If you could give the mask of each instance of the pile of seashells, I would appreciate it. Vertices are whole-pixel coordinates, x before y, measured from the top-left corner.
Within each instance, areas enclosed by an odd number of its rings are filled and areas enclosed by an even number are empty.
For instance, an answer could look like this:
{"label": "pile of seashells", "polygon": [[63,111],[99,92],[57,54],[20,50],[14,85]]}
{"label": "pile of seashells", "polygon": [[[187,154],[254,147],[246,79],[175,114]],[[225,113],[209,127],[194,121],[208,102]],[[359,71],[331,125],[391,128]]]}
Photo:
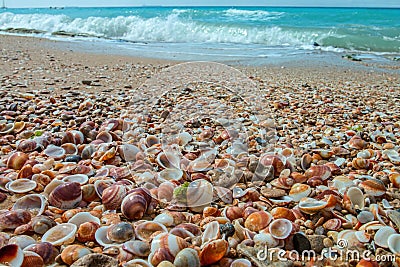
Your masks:
{"label": "pile of seashells", "polygon": [[[125,112],[131,104],[125,98],[74,92],[59,96],[51,96],[35,93],[0,92],[0,142],[1,146],[0,181],[0,263],[12,266],[88,266],[95,261],[100,266],[233,266],[288,266],[301,263],[301,258],[278,263],[275,259],[260,260],[256,252],[266,247],[300,252],[311,249],[323,254],[326,248],[368,250],[371,261],[360,261],[357,266],[378,266],[374,259],[379,255],[398,255],[400,251],[400,205],[399,194],[400,181],[398,144],[400,123],[382,124],[371,132],[323,126],[315,141],[304,140],[293,146],[279,141],[280,131],[286,126],[281,123],[276,127],[267,117],[259,116],[256,120],[241,99],[221,89],[198,85],[204,89],[186,87],[163,96],[151,114]],[[182,115],[177,111],[174,116],[169,108],[189,99],[209,102],[224,94],[222,100],[233,109],[230,126],[206,117],[188,120],[177,130],[171,122]],[[326,256],[321,265],[348,266],[346,262]],[[346,248],[341,243],[346,240]]]}

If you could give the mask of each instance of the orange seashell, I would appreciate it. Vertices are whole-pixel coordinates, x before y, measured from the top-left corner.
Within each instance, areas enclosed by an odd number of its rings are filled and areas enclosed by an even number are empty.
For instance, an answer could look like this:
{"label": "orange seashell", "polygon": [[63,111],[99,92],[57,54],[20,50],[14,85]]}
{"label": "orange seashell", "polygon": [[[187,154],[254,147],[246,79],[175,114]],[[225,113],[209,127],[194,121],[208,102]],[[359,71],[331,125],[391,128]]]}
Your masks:
{"label": "orange seashell", "polygon": [[273,172],[275,177],[279,177],[280,173],[285,169],[285,165],[281,159],[278,155],[270,154],[265,154],[267,155],[263,155],[260,159],[260,163],[265,166],[269,166],[273,167]]}
{"label": "orange seashell", "polygon": [[216,240],[211,241],[205,245],[201,251],[199,256],[201,265],[209,265],[217,262],[223,258],[226,253],[228,249],[228,242],[224,240],[220,239]]}
{"label": "orange seashell", "polygon": [[316,187],[323,184],[323,182],[321,178],[317,176],[313,176],[315,177],[312,177],[307,180],[307,184],[313,187]]}
{"label": "orange seashell", "polygon": [[362,139],[359,136],[355,135],[350,139],[348,143],[350,148],[352,148],[360,150],[364,149],[367,145],[367,142]]}
{"label": "orange seashell", "polygon": [[327,166],[330,170],[332,174],[333,175],[340,175],[342,172],[341,168],[334,163],[333,162],[329,162],[324,165]]}
{"label": "orange seashell", "polygon": [[360,183],[359,186],[364,189],[365,193],[369,194],[373,196],[381,196],[385,194],[386,192],[386,188],[383,182],[379,180],[375,179],[369,179]]}
{"label": "orange seashell", "polygon": [[44,262],[41,256],[34,252],[30,251],[25,251],[24,253],[24,257],[22,265],[19,267],[39,267],[44,266]]}
{"label": "orange seashell", "polygon": [[363,169],[367,170],[371,168],[372,166],[371,162],[367,159],[359,158],[355,158],[354,160],[353,158],[352,164],[353,168],[360,170]]}
{"label": "orange seashell", "polygon": [[221,211],[218,208],[214,207],[206,207],[205,209],[204,207],[203,213],[203,217],[205,218],[210,216],[217,217],[221,215]]}
{"label": "orange seashell", "polygon": [[85,222],[79,226],[77,233],[77,237],[78,241],[82,242],[82,243],[90,241],[95,241],[95,233],[100,227],[100,225],[98,223],[94,222]]}
{"label": "orange seashell", "polygon": [[270,212],[274,219],[277,219],[282,218],[287,219],[293,222],[297,219],[296,218],[294,214],[290,209],[283,207],[276,207],[272,209],[271,212]]}
{"label": "orange seashell", "polygon": [[291,173],[290,177],[294,179],[295,183],[302,183],[306,182],[308,178],[304,175],[300,173],[296,172],[292,172],[294,173]]}
{"label": "orange seashell", "polygon": [[317,176],[321,178],[321,180],[326,180],[331,177],[331,172],[328,166],[322,165],[314,165],[316,166],[312,166],[305,172],[305,176],[308,178],[311,178]]}
{"label": "orange seashell", "polygon": [[17,177],[18,179],[23,178],[30,178],[33,174],[32,168],[30,164],[27,164],[23,166],[19,172]]}
{"label": "orange seashell", "polygon": [[323,227],[327,230],[337,231],[338,230],[341,228],[342,223],[340,219],[334,218],[336,219],[330,219],[323,224]]}
{"label": "orange seashell", "polygon": [[246,220],[248,216],[252,214],[253,213],[260,211],[252,207],[246,207],[243,213],[243,218]]}
{"label": "orange seashell", "polygon": [[229,206],[224,209],[223,214],[225,217],[232,221],[236,219],[242,218],[243,216],[243,209],[241,207],[233,206]]}
{"label": "orange seashell", "polygon": [[278,188],[285,189],[290,189],[295,182],[293,178],[287,177],[280,177],[270,182],[271,184],[272,185]]}
{"label": "orange seashell", "polygon": [[395,188],[400,188],[400,173],[393,173],[389,174],[389,179]]}
{"label": "orange seashell", "polygon": [[9,156],[9,157],[7,161],[7,168],[16,170],[20,170],[24,165],[28,159],[29,158],[28,155],[22,152],[16,152]]}
{"label": "orange seashell", "polygon": [[259,211],[253,213],[248,216],[245,222],[245,227],[251,231],[259,231],[265,228],[266,228],[273,218],[272,215],[264,211]]}
{"label": "orange seashell", "polygon": [[63,249],[63,250],[61,253],[61,258],[63,261],[65,263],[69,265],[73,264],[75,261],[82,257],[91,253],[91,251],[87,248],[85,246],[79,245],[70,245]]}

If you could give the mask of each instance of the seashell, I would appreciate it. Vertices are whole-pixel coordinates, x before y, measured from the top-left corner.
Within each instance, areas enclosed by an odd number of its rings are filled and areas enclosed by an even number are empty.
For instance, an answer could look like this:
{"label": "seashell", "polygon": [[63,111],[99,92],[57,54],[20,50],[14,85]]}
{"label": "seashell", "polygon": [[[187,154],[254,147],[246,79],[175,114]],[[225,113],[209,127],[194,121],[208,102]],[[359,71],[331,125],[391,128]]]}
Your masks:
{"label": "seashell", "polygon": [[156,235],[151,244],[151,252],[148,258],[153,265],[158,262],[158,263],[164,260],[173,261],[175,256],[183,249],[188,247],[189,245],[185,240],[179,237],[169,234],[164,233]]}
{"label": "seashell", "polygon": [[294,179],[290,177],[280,177],[270,182],[271,184],[272,185],[278,188],[283,189],[290,189],[295,183]]}
{"label": "seashell", "polygon": [[386,192],[386,188],[383,182],[377,179],[375,179],[371,178],[360,183],[359,186],[364,189],[365,193],[374,196],[381,196],[385,194]]}
{"label": "seashell", "polygon": [[12,210],[17,210],[19,209],[26,210],[31,213],[32,216],[37,216],[42,214],[45,210],[47,206],[47,201],[43,195],[39,194],[30,194],[25,196],[24,196],[16,201],[12,208]]}
{"label": "seashell", "polygon": [[95,234],[98,228],[99,229],[100,228],[100,224],[92,221],[87,221],[89,222],[85,222],[79,225],[79,227],[77,231],[77,240],[83,243],[86,242],[91,241],[95,241]]}
{"label": "seashell", "polygon": [[299,202],[298,206],[301,211],[308,214],[312,214],[316,213],[321,210],[325,208],[328,204],[326,201],[313,199],[314,198],[304,198]]}
{"label": "seashell", "polygon": [[123,249],[136,256],[142,257],[146,257],[149,256],[150,252],[150,245],[148,242],[136,240],[130,240],[132,241],[128,241],[123,244],[122,249]]}
{"label": "seashell", "polygon": [[282,218],[287,219],[293,222],[297,219],[296,218],[294,214],[290,209],[283,207],[274,207],[270,212],[274,219],[278,219]]}
{"label": "seashell", "polygon": [[364,224],[358,229],[361,230],[372,231],[376,231],[379,230],[381,227],[386,226],[378,221],[371,221],[371,222]]}
{"label": "seashell", "polygon": [[26,193],[35,189],[37,185],[37,183],[36,182],[29,179],[22,178],[10,182],[6,184],[5,189],[11,192],[19,194]]}
{"label": "seashell", "polygon": [[44,266],[44,262],[41,256],[38,254],[34,252],[30,251],[25,251],[23,252],[24,256],[23,262],[21,266],[22,267],[29,267]]}
{"label": "seashell", "polygon": [[371,149],[366,149],[368,150],[363,150],[357,153],[357,158],[370,159],[376,155],[375,151]]}
{"label": "seashell", "polygon": [[77,260],[82,257],[91,253],[91,250],[81,245],[73,244],[75,245],[70,245],[63,249],[61,253],[61,258],[63,262],[69,265],[71,265]]}
{"label": "seashell", "polygon": [[7,168],[16,170],[20,170],[22,168],[29,158],[28,155],[22,152],[15,152],[8,157],[7,162]]}
{"label": "seashell", "polygon": [[277,247],[279,244],[279,240],[275,238],[270,234],[272,233],[259,232],[261,233],[256,234],[253,239],[257,247],[263,247],[267,246],[272,248],[273,247]]}
{"label": "seashell", "polygon": [[191,182],[187,188],[186,196],[187,198],[187,204],[190,209],[195,212],[202,212],[205,207],[209,206],[212,201],[213,197],[213,187],[211,183],[206,180],[202,179],[199,179],[192,182]]}
{"label": "seashell", "polygon": [[159,174],[160,178],[161,178],[168,181],[173,180],[175,180],[176,181],[181,179],[183,175],[183,171],[179,169],[163,169]]}
{"label": "seashell", "polygon": [[374,216],[371,212],[367,211],[361,211],[357,216],[358,221],[363,224],[370,222],[374,220]]}
{"label": "seashell", "polygon": [[102,202],[106,210],[116,210],[120,208],[121,204],[127,193],[127,187],[124,185],[118,185],[114,184],[107,188],[105,188],[102,194]]}
{"label": "seashell", "polygon": [[[61,148],[64,149],[66,155],[70,155],[66,157],[65,158],[65,162],[79,162],[81,158],[79,156],[74,158],[73,156],[77,156],[78,152],[78,148],[75,144],[71,143],[65,143],[61,145]],[[74,160],[77,159],[79,160]]]}
{"label": "seashell", "polygon": [[221,235],[220,230],[220,226],[218,222],[219,221],[212,221],[205,226],[205,229],[202,235],[202,237],[201,239],[203,244],[211,240],[214,240],[220,238]]}
{"label": "seashell", "polygon": [[252,267],[252,263],[249,260],[245,259],[236,259],[231,263],[230,267]]}
{"label": "seashell", "polygon": [[175,225],[180,223],[182,221],[180,220],[181,218],[183,222],[185,219],[185,217],[179,218],[181,216],[177,216],[178,214],[181,215],[183,214],[177,213],[169,212],[165,212],[156,216],[152,221],[160,223],[168,227]]}
{"label": "seashell", "polygon": [[22,250],[18,246],[14,244],[10,244],[0,248],[0,264],[7,264],[7,266],[15,267],[19,267],[22,265],[24,258],[24,254]]}
{"label": "seashell", "polygon": [[10,133],[14,130],[15,124],[13,123],[9,123],[5,124],[0,124],[0,135],[5,135]]}
{"label": "seashell", "polygon": [[380,266],[377,261],[376,261],[372,259],[368,258],[369,259],[361,259],[356,266],[357,267],[378,267]]}
{"label": "seashell", "polygon": [[354,160],[353,158],[352,164],[353,168],[358,169],[356,170],[360,170],[364,169],[367,170],[371,168],[372,166],[371,162],[367,159],[361,158],[355,158]]}
{"label": "seashell", "polygon": [[149,190],[145,188],[136,188],[136,189],[129,191],[132,192],[128,194],[123,200],[121,206],[121,210],[123,215],[127,218],[132,220],[137,219],[141,219],[149,206],[152,198]]}
{"label": "seashell", "polygon": [[75,224],[69,223],[62,223],[48,230],[42,237],[42,242],[48,242],[54,246],[58,246],[65,245],[73,243],[75,238],[75,234],[77,230],[77,226]]}
{"label": "seashell", "polygon": [[364,195],[362,191],[357,187],[350,187],[345,194],[343,200],[343,202],[346,202],[348,198],[349,202],[350,200],[350,206],[351,204],[350,210],[354,210],[355,208],[362,209],[363,209],[365,205],[364,200]]}
{"label": "seashell", "polygon": [[158,164],[160,166],[165,169],[179,169],[180,167],[180,158],[176,153],[170,152],[164,151],[166,152],[162,152],[157,155],[156,161]]}
{"label": "seashell", "polygon": [[355,185],[353,181],[354,180],[352,180],[346,176],[337,176],[331,181],[333,182],[332,184],[334,188],[338,189],[338,191],[343,193],[346,189]]}
{"label": "seashell", "polygon": [[81,131],[73,130],[69,131],[67,131],[63,137],[61,141],[62,144],[68,143],[79,144],[83,144],[85,140],[84,135]]}
{"label": "seashell", "polygon": [[104,153],[99,159],[99,162],[103,162],[114,158],[115,156],[117,151],[116,151],[115,147],[113,147],[111,148],[105,152]]}
{"label": "seashell", "polygon": [[54,262],[59,253],[57,249],[51,244],[47,242],[41,242],[27,247],[23,250],[26,251],[31,251],[36,253],[41,256],[45,264],[49,264]]}
{"label": "seashell", "polygon": [[212,160],[206,158],[202,156],[198,158],[197,158],[189,163],[188,168],[187,166],[187,171],[191,173],[202,172],[206,172],[213,169],[213,164]]}
{"label": "seashell", "polygon": [[265,154],[260,157],[259,164],[260,164],[266,167],[272,167],[271,171],[273,171],[273,176],[275,177],[279,177],[280,173],[285,169],[285,164],[280,156],[276,154]]}
{"label": "seashell", "polygon": [[173,192],[176,186],[172,183],[168,181],[160,184],[157,190],[157,192],[156,194],[159,201],[164,203],[171,202],[171,201],[173,197]]}
{"label": "seashell", "polygon": [[150,241],[151,238],[153,234],[157,232],[164,233],[168,233],[168,229],[162,224],[158,222],[152,221],[144,221],[136,226],[135,228],[135,232],[136,236],[139,240],[146,241]]}
{"label": "seashell", "polygon": [[137,160],[137,156],[141,151],[137,146],[130,144],[123,144],[119,146],[118,146],[117,150],[121,158],[127,162],[134,162]]}
{"label": "seashell", "polygon": [[82,191],[79,183],[73,182],[68,182],[57,186],[50,194],[49,197],[49,202],[51,205],[61,209],[69,209],[74,208],[78,206],[82,199]]}
{"label": "seashell", "polygon": [[99,140],[104,143],[111,143],[113,141],[113,137],[112,136],[109,132],[105,131],[101,131],[101,133],[100,131],[96,137],[96,140]]}
{"label": "seashell", "polygon": [[187,145],[193,138],[191,134],[187,132],[180,132],[177,137],[177,139],[178,145],[179,145],[183,147]]}
{"label": "seashell", "polygon": [[371,237],[372,236],[365,231],[363,230],[360,231],[357,231],[354,233],[359,242],[364,243],[369,243]]}
{"label": "seashell", "polygon": [[348,245],[345,247],[353,247],[362,246],[362,245],[356,236],[356,232],[358,231],[352,230],[344,230],[340,232],[339,231],[337,238],[338,241],[343,240],[348,241],[344,244]]}
{"label": "seashell", "polygon": [[79,185],[83,185],[87,183],[89,179],[87,175],[85,174],[77,174],[73,175],[70,175],[63,178],[62,180],[67,183],[68,182],[75,182],[81,184]]}
{"label": "seashell", "polygon": [[326,221],[323,225],[324,228],[329,231],[329,230],[336,231],[340,229],[342,225],[342,221],[340,219],[334,218],[335,219],[330,219]]}
{"label": "seashell", "polygon": [[390,235],[387,241],[388,247],[393,254],[398,255],[400,252],[400,234],[394,234]]}
{"label": "seashell", "polygon": [[342,173],[342,171],[340,167],[342,163],[339,162],[341,161],[329,162],[324,165],[327,166],[330,170],[332,175],[338,175]]}
{"label": "seashell", "polygon": [[379,246],[384,248],[388,248],[388,239],[391,235],[396,234],[396,232],[392,227],[388,226],[383,226],[376,232],[374,238],[375,244]]}
{"label": "seashell", "polygon": [[95,189],[98,196],[101,198],[104,190],[115,183],[114,180],[109,179],[105,180],[99,179],[94,182]]}
{"label": "seashell", "polygon": [[241,207],[235,206],[226,206],[223,211],[222,214],[223,216],[227,218],[231,221],[238,219],[243,217],[243,213],[244,211]]}
{"label": "seashell", "polygon": [[308,197],[311,193],[311,188],[309,185],[297,183],[291,187],[289,194],[290,197],[296,202],[300,201],[301,198]]}
{"label": "seashell", "polygon": [[131,224],[126,222],[119,222],[121,223],[114,224],[108,227],[107,232],[107,238],[113,242],[122,243],[134,238],[134,230]]}
{"label": "seashell", "polygon": [[47,147],[43,152],[45,155],[51,158],[58,159],[60,159],[64,157],[66,153],[66,151],[62,148],[58,146],[52,145],[51,144],[47,146]]}
{"label": "seashell", "polygon": [[18,143],[17,148],[18,151],[25,152],[31,152],[36,150],[39,146],[35,139],[25,139],[27,140],[22,140],[22,141]]}
{"label": "seashell", "polygon": [[19,209],[17,210],[5,211],[0,213],[0,230],[9,229],[14,229],[20,226],[28,223],[31,219],[31,214],[27,211]]}
{"label": "seashell", "polygon": [[52,219],[50,217],[44,216],[37,216],[33,218],[32,219],[30,223],[33,231],[38,234],[43,234],[56,225],[56,222]]}
{"label": "seashell", "polygon": [[231,190],[227,188],[219,186],[214,186],[214,189],[218,198],[222,200],[224,203],[228,204],[232,204],[233,200],[233,194]]}
{"label": "seashell", "polygon": [[148,135],[145,140],[146,145],[147,147],[151,147],[155,145],[160,144],[160,140],[157,136],[153,135]]}
{"label": "seashell", "polygon": [[79,212],[71,217],[68,221],[68,223],[76,225],[78,227],[80,227],[80,225],[86,222],[92,222],[96,223],[100,225],[101,224],[100,219],[94,216],[89,212]]}
{"label": "seashell", "polygon": [[[174,259],[173,255],[171,255],[171,254],[167,248],[159,248],[152,252],[151,252],[148,258],[148,262],[152,264],[152,266],[154,266],[167,267],[165,266],[171,267],[172,263],[171,263]],[[167,264],[169,263],[170,265]]]}
{"label": "seashell", "polygon": [[286,219],[280,218],[281,219],[276,219],[272,221],[269,225],[269,233],[276,239],[285,239],[291,234],[293,227],[292,222]]}
{"label": "seashell", "polygon": [[197,251],[191,248],[186,248],[182,250],[176,255],[176,256],[173,263],[175,267],[200,267],[200,260]]}
{"label": "seashell", "polygon": [[362,139],[359,136],[355,135],[349,140],[348,145],[350,148],[354,148],[355,149],[360,150],[364,149],[367,145],[367,142]]}
{"label": "seashell", "polygon": [[109,226],[103,226],[99,228],[98,228],[96,232],[95,233],[95,239],[97,243],[101,246],[105,248],[113,247],[117,245],[117,244],[107,238],[107,233]]}
{"label": "seashell", "polygon": [[86,184],[81,187],[82,193],[82,200],[89,203],[94,201],[99,200],[99,198],[96,192],[96,188],[95,188],[94,184]]}
{"label": "seashell", "polygon": [[190,223],[182,223],[178,225],[174,228],[179,228],[184,229],[188,231],[194,235],[195,236],[199,236],[201,233],[200,227],[194,224]]}
{"label": "seashell", "polygon": [[181,228],[174,228],[170,230],[169,233],[180,237],[184,239],[189,238],[187,237],[192,238],[195,236],[192,233],[185,229]]}
{"label": "seashell", "polygon": [[44,192],[44,195],[49,196],[51,192],[53,192],[55,188],[62,184],[64,184],[64,182],[62,180],[54,179],[44,188],[43,194]]}
{"label": "seashell", "polygon": [[388,210],[390,211],[386,211],[386,213],[390,220],[396,225],[397,229],[400,229],[400,212],[399,212],[395,210]]}
{"label": "seashell", "polygon": [[328,179],[331,177],[331,173],[330,168],[324,165],[314,165],[316,166],[312,166],[305,172],[305,176],[310,179],[310,178],[315,177],[320,177],[323,181]]}
{"label": "seashell", "polygon": [[291,197],[287,196],[282,196],[284,197],[276,198],[272,198],[268,199],[275,205],[280,206],[286,206],[290,204],[290,203],[294,201],[293,200]]}
{"label": "seashell", "polygon": [[395,188],[400,188],[400,173],[390,173],[389,175],[389,179]]}
{"label": "seashell", "polygon": [[378,204],[370,204],[369,208],[370,208],[371,213],[374,215],[375,219],[379,221],[381,224],[386,225],[386,224],[383,220],[381,216],[381,215],[385,215],[385,214]]}
{"label": "seashell", "polygon": [[300,164],[301,168],[305,171],[309,169],[313,160],[312,156],[308,154],[304,154],[301,159]]}
{"label": "seashell", "polygon": [[93,154],[96,150],[94,145],[93,145],[90,144],[85,146],[81,153],[81,156],[83,160],[87,159],[91,159]]}
{"label": "seashell", "polygon": [[36,243],[36,240],[29,236],[25,235],[18,235],[9,239],[8,244],[8,245],[13,244],[17,245],[22,249],[26,248],[28,246]]}
{"label": "seashell", "polygon": [[146,260],[140,259],[135,259],[131,260],[127,262],[122,264],[122,267],[153,267],[153,266],[149,264]]}
{"label": "seashell", "polygon": [[253,231],[257,232],[267,227],[273,218],[272,215],[267,212],[263,211],[259,211],[253,213],[248,216],[244,223],[245,227],[251,231]]}
{"label": "seashell", "polygon": [[209,265],[217,262],[223,258],[227,251],[229,246],[227,241],[226,241],[222,239],[217,239],[219,240],[214,240],[207,243],[203,245],[199,256],[200,260],[201,266],[205,265]]}

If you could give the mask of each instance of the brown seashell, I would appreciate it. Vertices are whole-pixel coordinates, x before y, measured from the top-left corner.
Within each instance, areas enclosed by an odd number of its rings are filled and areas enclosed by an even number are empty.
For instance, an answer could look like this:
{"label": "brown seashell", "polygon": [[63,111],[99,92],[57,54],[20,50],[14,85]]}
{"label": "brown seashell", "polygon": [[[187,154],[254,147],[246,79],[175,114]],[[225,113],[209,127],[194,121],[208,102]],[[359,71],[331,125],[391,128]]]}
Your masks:
{"label": "brown seashell", "polygon": [[134,230],[131,224],[126,222],[120,222],[122,223],[115,224],[110,226],[107,231],[107,238],[113,242],[122,243],[131,239],[134,238]]}
{"label": "brown seashell", "polygon": [[36,253],[41,256],[45,264],[50,264],[54,262],[56,257],[57,255],[58,257],[59,252],[53,245],[47,242],[42,242],[35,244],[26,248],[25,250],[32,251]]}
{"label": "brown seashell", "polygon": [[206,207],[205,209],[204,207],[203,213],[203,217],[205,218],[211,216],[215,217],[219,217],[221,215],[221,211],[216,207]]}
{"label": "brown seashell", "polygon": [[102,196],[102,202],[106,210],[116,210],[120,207],[122,202],[126,195],[127,191],[126,186],[124,185],[113,185],[103,190]]}
{"label": "brown seashell", "polygon": [[167,248],[159,248],[149,255],[149,262],[154,266],[159,266],[161,262],[165,261],[172,262],[173,262],[174,258],[174,257]]}
{"label": "brown seashell", "polygon": [[86,184],[81,187],[82,193],[82,200],[89,203],[94,201],[99,200],[99,198],[96,192],[96,190],[94,184]]}
{"label": "brown seashell", "polygon": [[41,256],[38,254],[34,252],[30,251],[25,251],[24,253],[24,257],[22,265],[19,267],[39,267],[44,266],[44,262]]}
{"label": "brown seashell", "polygon": [[31,152],[36,150],[39,146],[35,140],[33,139],[29,139],[25,140],[22,140],[22,141],[18,143],[17,148],[18,151],[25,152]]}
{"label": "brown seashell", "polygon": [[294,179],[295,183],[302,183],[306,182],[308,178],[304,175],[300,173],[296,172],[292,172],[290,175],[290,177]]}
{"label": "brown seashell", "polygon": [[73,182],[68,182],[60,185],[55,188],[50,194],[49,198],[49,202],[51,205],[61,209],[69,209],[74,208],[78,206],[82,199],[82,191],[79,183]]}
{"label": "brown seashell", "polygon": [[350,139],[348,143],[350,148],[354,148],[355,149],[360,150],[364,149],[367,145],[367,142],[362,139],[359,136],[355,135]]}
{"label": "brown seashell", "polygon": [[68,210],[64,212],[63,213],[61,217],[62,221],[62,222],[66,223],[67,222],[74,216],[78,213],[83,212],[83,210],[81,209],[72,209]]}
{"label": "brown seashell", "polygon": [[30,224],[32,228],[33,231],[38,234],[44,234],[48,230],[56,225],[56,222],[51,218],[46,216],[40,215],[42,216],[37,216],[33,218],[32,219]]}
{"label": "brown seashell", "polygon": [[305,172],[305,176],[308,178],[314,177],[316,176],[320,177],[322,181],[326,180],[331,177],[331,173],[330,168],[324,165],[314,165],[316,166],[312,166]]}
{"label": "brown seashell", "polygon": [[62,144],[68,143],[79,144],[83,144],[85,140],[84,135],[82,132],[75,130],[70,130],[72,131],[67,131],[61,141]]}
{"label": "brown seashell", "polygon": [[372,165],[368,159],[359,158],[355,158],[354,160],[353,158],[352,164],[353,168],[358,169],[358,170],[365,169],[367,170],[371,168],[372,166]]}
{"label": "brown seashell", "polygon": [[311,155],[307,154],[304,154],[301,159],[300,164],[301,168],[305,171],[310,168],[311,164],[313,160]]}
{"label": "brown seashell", "polygon": [[332,174],[333,175],[340,175],[342,172],[341,168],[334,163],[333,162],[329,162],[324,165],[327,166],[330,170]]}
{"label": "brown seashell", "polygon": [[219,240],[214,240],[209,242],[205,244],[201,251],[199,256],[201,265],[209,265],[217,262],[222,259],[225,255],[229,247],[228,242],[222,239],[217,239]]}
{"label": "brown seashell", "polygon": [[335,219],[330,219],[323,224],[323,226],[326,230],[331,231],[336,231],[340,229],[342,225],[342,221],[340,219],[334,218]]}
{"label": "brown seashell", "polygon": [[360,183],[359,186],[364,189],[365,193],[374,196],[381,196],[385,194],[386,192],[386,188],[383,182],[377,179],[369,179]]}
{"label": "brown seashell", "polygon": [[123,199],[121,206],[121,210],[123,215],[127,218],[132,220],[135,219],[141,219],[145,213],[150,204],[152,198],[149,190],[145,188],[137,188],[135,189],[130,191],[128,195]]}
{"label": "brown seashell", "polygon": [[290,189],[295,182],[293,178],[289,177],[280,177],[270,182],[271,184],[272,185],[278,188],[283,189]]}
{"label": "brown seashell", "polygon": [[8,159],[7,162],[7,168],[16,170],[20,170],[27,161],[29,159],[28,155],[22,152],[16,152],[12,154],[11,154]]}
{"label": "brown seashell", "polygon": [[24,256],[23,252],[19,247],[19,246],[14,244],[10,244],[0,248],[0,264],[7,264],[7,266],[21,266],[23,262]]}
{"label": "brown seashell", "polygon": [[313,187],[315,187],[319,186],[323,184],[323,182],[321,178],[317,176],[313,177],[312,177],[307,180],[307,184]]}
{"label": "brown seashell", "polygon": [[260,158],[260,163],[265,166],[269,166],[273,167],[273,172],[275,177],[279,177],[280,173],[285,169],[285,165],[282,160],[278,155],[268,154],[264,155]]}
{"label": "brown seashell", "polygon": [[400,173],[393,173],[389,174],[389,179],[395,188],[400,188]]}
{"label": "brown seashell", "polygon": [[195,236],[199,236],[201,234],[201,230],[200,227],[194,224],[190,223],[182,223],[178,225],[174,228],[181,228],[186,230],[193,234]]}
{"label": "brown seashell", "polygon": [[250,214],[251,216],[251,214],[259,211],[258,209],[251,207],[246,207],[243,212],[243,218],[245,221]]}
{"label": "brown seashell", "polygon": [[243,213],[244,211],[241,207],[233,206],[228,206],[224,209],[223,214],[223,215],[231,221],[238,219],[243,217]]}
{"label": "brown seashell", "polygon": [[83,243],[90,241],[95,241],[95,233],[100,227],[101,226],[97,223],[95,222],[86,222],[82,224],[81,224],[78,229],[77,232],[77,240]]}
{"label": "brown seashell", "polygon": [[296,218],[294,214],[290,209],[283,207],[276,207],[272,209],[270,213],[273,217],[275,219],[277,219],[282,218],[287,219],[293,222],[297,219]]}
{"label": "brown seashell", "polygon": [[264,211],[260,211],[252,213],[248,216],[244,224],[246,228],[250,230],[251,231],[259,231],[265,228],[266,228],[273,218],[272,215]]}
{"label": "brown seashell", "polygon": [[61,253],[61,258],[63,261],[65,263],[69,265],[73,264],[75,261],[82,257],[91,253],[91,251],[87,248],[81,245],[68,245]]}
{"label": "brown seashell", "polygon": [[132,241],[125,242],[122,246],[122,250],[123,249],[134,255],[141,257],[145,257],[149,256],[150,252],[150,245],[148,242],[136,240],[132,240]]}
{"label": "brown seashell", "polygon": [[7,211],[0,213],[0,230],[7,229],[13,229],[17,228],[17,227],[28,223],[31,219],[31,215],[28,211],[20,209],[16,209],[16,210]]}

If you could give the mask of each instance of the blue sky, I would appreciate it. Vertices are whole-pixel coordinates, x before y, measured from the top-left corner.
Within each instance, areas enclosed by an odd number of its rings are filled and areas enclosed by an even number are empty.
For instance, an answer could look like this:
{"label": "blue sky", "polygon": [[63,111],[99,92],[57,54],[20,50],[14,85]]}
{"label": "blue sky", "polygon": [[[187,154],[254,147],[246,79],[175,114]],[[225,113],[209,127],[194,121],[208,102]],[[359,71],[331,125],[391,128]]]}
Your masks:
{"label": "blue sky", "polygon": [[217,1],[217,5],[228,6],[335,6],[358,7],[400,7],[400,0],[384,0],[380,1],[372,0],[261,0],[247,0],[249,1],[241,0],[191,0],[149,0],[147,1],[139,0],[61,0],[5,0],[7,7],[34,7],[67,6],[139,6],[144,4],[149,5],[183,6],[202,5],[208,6],[209,5],[215,5]]}

